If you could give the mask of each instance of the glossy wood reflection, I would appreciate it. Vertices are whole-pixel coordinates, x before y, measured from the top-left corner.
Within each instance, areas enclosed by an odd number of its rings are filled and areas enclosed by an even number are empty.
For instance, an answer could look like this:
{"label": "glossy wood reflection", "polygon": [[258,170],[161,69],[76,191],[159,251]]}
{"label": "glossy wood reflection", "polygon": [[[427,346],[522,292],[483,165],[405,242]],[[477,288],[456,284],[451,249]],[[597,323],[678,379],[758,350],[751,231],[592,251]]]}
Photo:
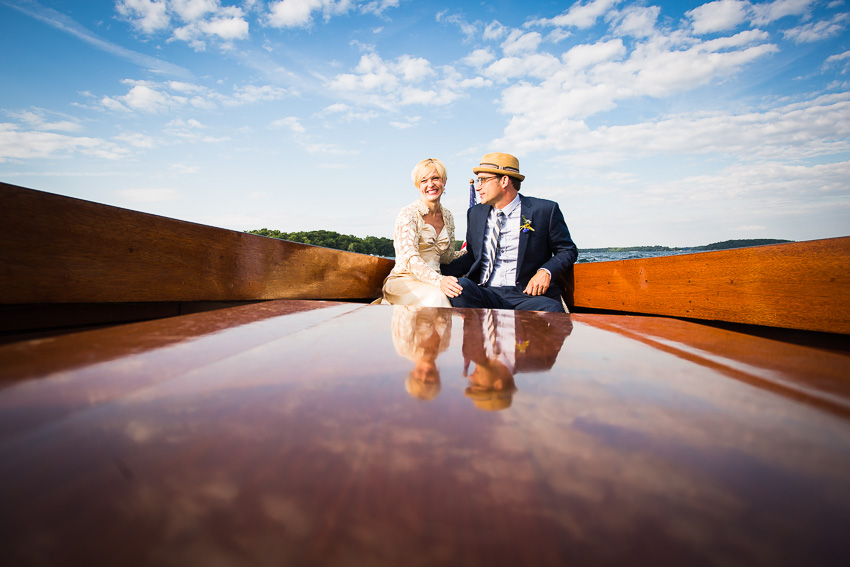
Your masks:
{"label": "glossy wood reflection", "polygon": [[574,274],[572,304],[578,307],[691,318],[833,333],[850,334],[850,236],[812,241],[673,256],[607,262],[576,264]]}
{"label": "glossy wood reflection", "polygon": [[13,564],[555,565],[648,562],[663,565],[759,565],[840,564],[850,512],[850,424],[843,410],[850,357],[709,329],[689,323],[641,318],[412,308],[280,301],[0,347],[0,547]]}

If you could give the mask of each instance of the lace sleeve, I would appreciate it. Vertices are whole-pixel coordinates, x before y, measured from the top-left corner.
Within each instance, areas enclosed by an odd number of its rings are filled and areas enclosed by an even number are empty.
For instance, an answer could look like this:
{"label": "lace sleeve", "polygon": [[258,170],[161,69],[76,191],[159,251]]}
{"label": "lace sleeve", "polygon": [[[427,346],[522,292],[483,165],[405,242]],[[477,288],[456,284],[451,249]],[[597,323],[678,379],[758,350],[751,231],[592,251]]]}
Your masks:
{"label": "lace sleeve", "polygon": [[396,255],[396,263],[401,266],[403,270],[411,274],[418,280],[438,286],[442,278],[441,274],[431,269],[419,255],[419,241],[422,228],[417,220],[417,213],[409,209],[402,210],[398,217],[394,237],[394,247]]}
{"label": "lace sleeve", "polygon": [[449,247],[440,255],[440,264],[447,264],[456,259],[462,256],[466,253],[466,249],[458,251],[454,251],[455,239],[454,232],[455,230],[453,216],[449,209],[443,208],[443,217],[446,225],[446,229],[449,239]]}

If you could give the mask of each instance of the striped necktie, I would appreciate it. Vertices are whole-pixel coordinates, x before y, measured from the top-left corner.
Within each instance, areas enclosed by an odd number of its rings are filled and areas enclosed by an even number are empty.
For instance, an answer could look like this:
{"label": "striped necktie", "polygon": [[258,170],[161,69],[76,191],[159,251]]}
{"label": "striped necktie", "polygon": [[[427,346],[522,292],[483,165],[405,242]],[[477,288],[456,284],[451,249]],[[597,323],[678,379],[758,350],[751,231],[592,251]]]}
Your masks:
{"label": "striped necktie", "polygon": [[489,260],[486,269],[482,274],[482,277],[479,285],[483,286],[487,284],[494,268],[496,256],[502,224],[505,218],[504,212],[497,209],[495,217],[491,217],[487,240],[485,244],[485,257]]}
{"label": "striped necktie", "polygon": [[488,340],[491,347],[492,353],[493,356],[488,356],[488,358],[495,358],[501,351],[497,335],[496,315],[493,310],[489,309],[485,313],[485,328]]}

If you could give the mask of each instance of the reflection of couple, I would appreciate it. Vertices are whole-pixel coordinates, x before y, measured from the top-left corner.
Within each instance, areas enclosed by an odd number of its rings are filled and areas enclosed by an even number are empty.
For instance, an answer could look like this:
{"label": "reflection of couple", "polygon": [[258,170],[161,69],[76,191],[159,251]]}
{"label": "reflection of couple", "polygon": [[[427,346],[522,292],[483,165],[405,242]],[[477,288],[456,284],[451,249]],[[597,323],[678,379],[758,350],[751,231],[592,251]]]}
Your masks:
{"label": "reflection of couple", "polygon": [[552,201],[518,195],[524,176],[520,173],[518,160],[509,154],[493,153],[485,155],[473,172],[478,175],[477,188],[481,203],[470,208],[467,214],[466,250],[454,252],[454,224],[452,214],[440,204],[447,177],[445,167],[439,159],[428,159],[417,164],[411,176],[420,194],[419,200],[401,210],[397,219],[394,237],[396,264],[384,283],[382,303],[401,305],[472,307],[562,312],[561,291],[555,281],[576,261],[577,251],[558,205]]}
{"label": "reflection of couple", "polygon": [[[569,316],[542,312],[513,313],[509,311],[482,309],[464,312],[463,341],[464,375],[469,381],[465,393],[479,409],[496,410],[508,408],[517,389],[514,379],[515,373],[549,370],[555,362],[565,339],[573,329]],[[396,306],[393,313],[392,330],[394,346],[399,354],[414,361],[415,365],[406,382],[406,390],[413,397],[430,400],[436,397],[441,388],[440,375],[436,364],[437,356],[448,348],[451,337],[451,310],[406,306]],[[472,373],[467,373],[471,362],[475,365]]]}
{"label": "reflection of couple", "polygon": [[[470,379],[465,393],[480,410],[499,410],[510,407],[514,394],[517,390],[513,375],[523,372],[538,372],[552,369],[565,339],[572,332],[572,324],[569,316],[538,312],[516,314],[502,310],[478,309],[465,312],[463,337],[464,375]],[[471,361],[476,366],[470,375],[468,368]]]}
{"label": "reflection of couple", "polygon": [[392,321],[392,332],[393,342],[398,354],[412,360],[415,364],[406,381],[407,392],[413,397],[425,400],[433,400],[441,390],[440,375],[436,363],[437,356],[448,348],[451,335],[451,311],[427,307],[395,306]]}

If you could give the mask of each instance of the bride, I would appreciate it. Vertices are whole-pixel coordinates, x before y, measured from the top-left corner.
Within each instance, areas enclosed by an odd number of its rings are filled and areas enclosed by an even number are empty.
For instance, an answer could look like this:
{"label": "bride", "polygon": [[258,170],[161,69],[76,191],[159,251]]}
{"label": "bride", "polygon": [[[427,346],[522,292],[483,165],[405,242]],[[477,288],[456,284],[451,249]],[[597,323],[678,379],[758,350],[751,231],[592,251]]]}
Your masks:
{"label": "bride", "polygon": [[445,165],[439,159],[426,159],[417,164],[412,173],[412,179],[420,194],[419,199],[401,210],[397,218],[394,232],[395,266],[384,282],[382,290],[383,296],[381,303],[385,304],[426,306],[431,307],[452,307],[447,297],[456,297],[463,290],[454,276],[441,276],[439,263],[448,263],[466,252],[454,252],[454,223],[452,213],[440,204],[447,177]]}

